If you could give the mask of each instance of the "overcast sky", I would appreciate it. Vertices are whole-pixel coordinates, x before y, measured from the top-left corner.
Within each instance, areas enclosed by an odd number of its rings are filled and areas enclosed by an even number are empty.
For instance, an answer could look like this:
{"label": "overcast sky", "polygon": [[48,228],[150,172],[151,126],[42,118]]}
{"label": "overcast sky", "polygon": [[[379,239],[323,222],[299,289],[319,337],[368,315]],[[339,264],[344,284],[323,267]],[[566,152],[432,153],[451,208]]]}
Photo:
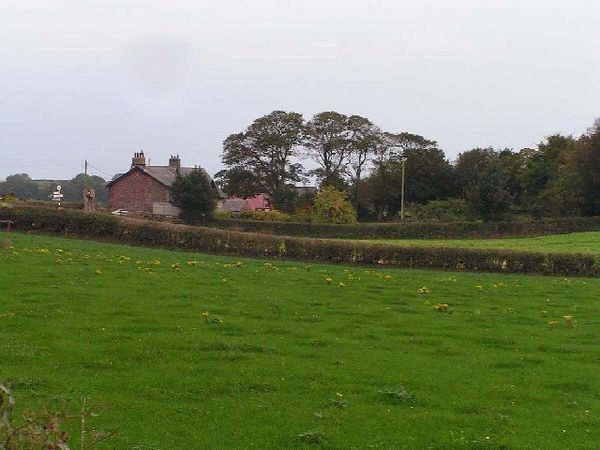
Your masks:
{"label": "overcast sky", "polygon": [[438,141],[451,160],[460,152],[478,146],[519,148],[532,146],[553,132],[581,134],[600,113],[600,0],[215,0],[165,1],[143,0],[0,0],[0,177],[23,171],[35,178],[69,178],[82,171],[84,158],[91,160],[92,172],[106,177],[129,168],[132,153],[143,149],[153,164],[166,164],[170,153],[180,153],[183,165],[203,165],[211,174],[220,169],[221,143],[229,134],[243,130],[253,119],[277,109],[301,112],[307,118],[322,109],[364,115],[387,131],[410,131]]}

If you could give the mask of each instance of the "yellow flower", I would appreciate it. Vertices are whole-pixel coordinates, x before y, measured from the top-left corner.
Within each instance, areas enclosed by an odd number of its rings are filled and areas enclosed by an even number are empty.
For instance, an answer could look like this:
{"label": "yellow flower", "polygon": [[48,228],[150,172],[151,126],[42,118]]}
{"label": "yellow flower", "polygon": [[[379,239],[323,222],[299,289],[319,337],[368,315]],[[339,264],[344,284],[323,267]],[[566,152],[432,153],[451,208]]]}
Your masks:
{"label": "yellow flower", "polygon": [[336,397],[337,399],[341,399],[343,396],[343,394],[339,392],[336,392]]}
{"label": "yellow flower", "polygon": [[325,281],[327,284],[331,284],[332,282],[332,278],[328,277],[326,279],[325,277]]}
{"label": "yellow flower", "polygon": [[444,303],[440,303],[433,306],[434,310],[438,312],[447,312],[448,310],[449,305]]}
{"label": "yellow flower", "polygon": [[418,293],[421,294],[426,294],[430,293],[430,289],[426,287],[422,287],[418,289]]}
{"label": "yellow flower", "polygon": [[341,287],[345,287],[346,286],[345,283],[341,282],[340,282],[338,286]]}
{"label": "yellow flower", "polygon": [[550,327],[554,327],[559,324],[559,321],[555,320],[552,320],[548,322],[548,324]]}

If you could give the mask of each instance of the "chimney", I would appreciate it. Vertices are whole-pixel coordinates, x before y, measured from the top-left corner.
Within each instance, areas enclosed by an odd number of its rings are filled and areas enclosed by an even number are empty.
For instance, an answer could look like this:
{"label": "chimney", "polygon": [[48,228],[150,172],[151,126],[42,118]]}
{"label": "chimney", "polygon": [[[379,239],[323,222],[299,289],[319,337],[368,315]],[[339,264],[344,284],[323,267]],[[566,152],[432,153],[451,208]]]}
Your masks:
{"label": "chimney", "polygon": [[143,150],[142,151],[138,153],[134,153],[134,155],[132,159],[132,167],[138,166],[142,166],[142,167],[146,166],[146,162]]}
{"label": "chimney", "polygon": [[172,154],[169,160],[169,167],[174,168],[175,168],[177,172],[179,172],[181,165],[180,159],[179,155],[174,156]]}

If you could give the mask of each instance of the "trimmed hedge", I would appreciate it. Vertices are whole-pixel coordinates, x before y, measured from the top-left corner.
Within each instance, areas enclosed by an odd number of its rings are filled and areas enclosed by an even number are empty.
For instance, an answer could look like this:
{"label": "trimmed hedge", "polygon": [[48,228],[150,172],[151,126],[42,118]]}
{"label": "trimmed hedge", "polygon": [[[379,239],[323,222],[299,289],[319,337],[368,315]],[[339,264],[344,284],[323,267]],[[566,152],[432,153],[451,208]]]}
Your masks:
{"label": "trimmed hedge", "polygon": [[86,214],[80,211],[54,210],[39,208],[16,207],[9,209],[0,209],[0,219],[10,219],[14,221],[14,228],[23,231],[38,231],[103,239],[121,243],[242,256],[292,259],[328,263],[370,264],[386,266],[464,271],[475,271],[572,276],[600,276],[600,256],[583,254],[551,254],[497,250],[419,247],[408,247],[380,244],[369,244],[349,241],[325,240],[246,233],[191,226],[159,223],[137,219],[121,218],[104,214]]}
{"label": "trimmed hedge", "polygon": [[582,217],[580,218],[568,218],[548,219],[525,222],[499,222],[411,223],[364,223],[348,225],[341,225],[289,222],[272,222],[226,218],[214,218],[211,223],[214,227],[239,231],[286,236],[298,236],[337,239],[428,239],[492,237],[520,237],[590,231],[600,231],[600,217]]}

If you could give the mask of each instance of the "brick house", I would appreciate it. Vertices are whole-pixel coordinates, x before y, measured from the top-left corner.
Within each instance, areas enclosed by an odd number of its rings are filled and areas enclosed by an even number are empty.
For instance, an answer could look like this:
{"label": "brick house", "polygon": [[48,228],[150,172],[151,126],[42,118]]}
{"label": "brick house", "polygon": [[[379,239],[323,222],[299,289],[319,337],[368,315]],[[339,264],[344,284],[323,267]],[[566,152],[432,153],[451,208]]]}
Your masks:
{"label": "brick house", "polygon": [[133,213],[165,215],[177,215],[180,211],[170,203],[170,196],[169,189],[178,174],[185,175],[195,170],[201,170],[208,177],[220,203],[227,197],[216,185],[212,179],[204,169],[196,167],[181,167],[181,162],[179,156],[171,156],[168,166],[152,166],[146,165],[146,159],[143,151],[133,155],[131,167],[127,172],[117,175],[107,184],[108,196],[108,206],[111,211],[121,209]]}

